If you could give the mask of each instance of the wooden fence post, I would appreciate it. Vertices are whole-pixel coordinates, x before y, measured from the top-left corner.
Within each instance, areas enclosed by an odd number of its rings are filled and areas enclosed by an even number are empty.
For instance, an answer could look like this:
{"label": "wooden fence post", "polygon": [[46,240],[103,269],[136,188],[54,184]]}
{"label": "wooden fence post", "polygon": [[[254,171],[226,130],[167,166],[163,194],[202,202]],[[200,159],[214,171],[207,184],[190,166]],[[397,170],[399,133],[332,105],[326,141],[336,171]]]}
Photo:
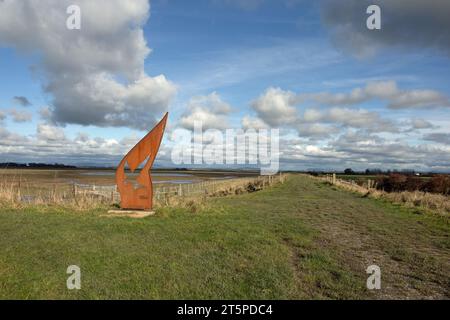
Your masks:
{"label": "wooden fence post", "polygon": [[73,197],[76,204],[77,202],[77,186],[74,181],[73,186],[73,191],[72,189],[73,193]]}
{"label": "wooden fence post", "polygon": [[53,186],[53,202],[56,203],[56,183],[54,183]]}
{"label": "wooden fence post", "polygon": [[21,202],[21,179],[19,176],[19,180],[17,192],[17,201],[20,202]]}

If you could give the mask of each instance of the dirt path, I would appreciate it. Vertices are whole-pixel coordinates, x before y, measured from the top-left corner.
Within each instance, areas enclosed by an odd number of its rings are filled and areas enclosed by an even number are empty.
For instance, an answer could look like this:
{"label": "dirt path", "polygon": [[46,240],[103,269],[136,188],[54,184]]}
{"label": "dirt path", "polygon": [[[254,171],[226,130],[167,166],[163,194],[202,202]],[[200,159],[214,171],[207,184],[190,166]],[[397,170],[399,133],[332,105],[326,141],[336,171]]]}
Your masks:
{"label": "dirt path", "polygon": [[308,225],[320,231],[315,240],[317,246],[328,249],[342,265],[351,270],[356,274],[364,274],[368,265],[377,264],[382,270],[382,290],[367,291],[367,298],[408,299],[417,299],[449,298],[449,288],[450,254],[448,246],[448,222],[442,218],[413,212],[396,206],[371,199],[367,199],[355,194],[340,190],[306,178],[296,178],[289,191],[299,194],[295,207],[299,217]]}

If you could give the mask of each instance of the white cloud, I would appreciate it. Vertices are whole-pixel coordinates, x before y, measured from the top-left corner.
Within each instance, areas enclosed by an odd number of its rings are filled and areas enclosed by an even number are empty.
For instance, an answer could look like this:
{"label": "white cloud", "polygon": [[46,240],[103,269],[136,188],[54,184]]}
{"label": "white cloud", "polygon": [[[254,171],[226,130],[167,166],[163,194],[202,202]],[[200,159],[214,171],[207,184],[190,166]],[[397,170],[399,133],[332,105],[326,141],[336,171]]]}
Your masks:
{"label": "white cloud", "polygon": [[[267,124],[272,127],[296,128],[301,137],[309,137],[315,139],[328,137],[339,132],[338,128],[355,128],[364,130],[368,132],[382,132],[399,133],[406,124],[411,126],[410,130],[434,128],[424,121],[402,122],[382,117],[378,112],[368,110],[361,107],[357,108],[347,106],[359,104],[372,100],[386,101],[386,107],[395,109],[404,108],[446,107],[450,105],[449,99],[439,92],[427,89],[401,90],[395,81],[373,81],[362,87],[355,88],[348,93],[332,93],[326,92],[299,94],[277,88],[270,87],[257,99],[252,102],[251,106],[258,116],[251,121]],[[315,103],[316,107],[309,107],[304,110],[303,115],[299,115],[298,109],[306,105]],[[243,123],[246,127],[250,126],[250,118],[244,118]]]}
{"label": "white cloud", "polygon": [[66,137],[63,129],[58,127],[56,127],[49,125],[43,124],[39,124],[37,127],[37,135],[38,139],[42,140],[51,141],[62,141],[66,140]]}
{"label": "white cloud", "polygon": [[296,94],[292,92],[283,90],[279,88],[270,87],[261,96],[252,102],[251,106],[256,112],[259,118],[260,118],[266,123],[274,127],[292,123],[296,121],[297,113],[295,106],[298,102]]}
{"label": "white cloud", "polygon": [[11,117],[12,115],[12,119],[14,122],[21,123],[28,122],[32,121],[32,115],[30,112],[26,111],[20,111],[15,109],[11,109],[10,112]]}
{"label": "white cloud", "polygon": [[316,109],[306,109],[303,115],[303,120],[307,122],[315,122],[320,121],[323,117],[323,113],[320,111]]}
{"label": "white cloud", "polygon": [[449,99],[444,95],[436,91],[432,90],[410,90],[412,91],[401,92],[397,95],[393,97],[388,106],[388,107],[393,109],[408,108],[414,108],[437,107],[449,107],[450,103]]}
{"label": "white cloud", "polygon": [[445,107],[450,107],[450,101],[448,97],[438,91],[427,89],[401,90],[395,81],[380,81],[376,82],[369,82],[364,88],[355,88],[349,93],[329,93],[325,92],[299,95],[299,99],[304,100],[317,102],[326,105],[336,105],[341,106],[357,104],[376,99],[387,101],[387,107],[392,109],[409,108]]}
{"label": "white cloud", "polygon": [[378,113],[369,111],[364,109],[358,109],[342,108],[334,107],[329,109],[325,115],[323,120],[326,122],[336,123],[345,126],[364,129],[371,131],[386,132],[397,132],[398,130],[393,122],[389,120],[381,118]]}
{"label": "white cloud", "polygon": [[253,118],[248,116],[244,116],[241,121],[242,128],[245,130],[252,129],[258,130],[259,129],[266,129],[270,127],[262,120],[258,118]]}
{"label": "white cloud", "polygon": [[180,119],[179,124],[182,127],[190,130],[194,129],[195,122],[201,123],[203,129],[225,129],[229,127],[229,124],[227,116],[232,110],[231,106],[222,100],[220,96],[215,92],[205,96],[196,96],[190,99],[187,106],[187,110]]}
{"label": "white cloud", "polygon": [[[38,70],[43,73],[45,80],[44,89],[52,95],[51,118],[55,123],[62,124],[72,123],[86,125],[109,126],[124,126],[143,129],[149,127],[167,108],[175,92],[175,86],[162,75],[151,77],[144,72],[144,61],[150,52],[143,34],[143,27],[149,15],[150,6],[147,0],[122,1],[118,0],[101,0],[97,1],[81,0],[25,0],[21,1],[5,0],[0,2],[0,44],[31,53],[38,52],[42,59]],[[68,30],[65,26],[67,16],[66,9],[71,4],[80,5],[82,17],[81,30]]]}

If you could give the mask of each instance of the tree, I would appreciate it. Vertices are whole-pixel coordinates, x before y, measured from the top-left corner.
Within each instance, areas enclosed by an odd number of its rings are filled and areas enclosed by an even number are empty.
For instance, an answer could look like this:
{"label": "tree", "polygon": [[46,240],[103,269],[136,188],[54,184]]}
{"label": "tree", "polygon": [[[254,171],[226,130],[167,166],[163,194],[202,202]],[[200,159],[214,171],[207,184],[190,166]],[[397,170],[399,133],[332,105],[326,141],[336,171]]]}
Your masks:
{"label": "tree", "polygon": [[344,174],[346,174],[350,175],[356,173],[350,168],[348,168],[344,170]]}

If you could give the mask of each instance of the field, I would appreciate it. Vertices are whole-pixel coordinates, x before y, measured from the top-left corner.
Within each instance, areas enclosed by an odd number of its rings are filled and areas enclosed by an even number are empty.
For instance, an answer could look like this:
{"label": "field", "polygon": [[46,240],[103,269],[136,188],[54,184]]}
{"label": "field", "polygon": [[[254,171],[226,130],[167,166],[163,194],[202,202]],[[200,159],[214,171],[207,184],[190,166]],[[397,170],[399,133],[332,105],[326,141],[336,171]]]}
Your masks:
{"label": "field", "polygon": [[[0,298],[39,299],[126,299],[310,299],[449,298],[450,228],[447,217],[421,212],[342,190],[306,176],[291,175],[285,182],[259,192],[210,199],[202,209],[194,213],[186,209],[169,207],[158,210],[157,215],[139,220],[124,218],[106,218],[99,216],[105,211],[100,209],[87,213],[49,207],[30,207],[26,209],[0,209]],[[366,290],[366,268],[373,263],[379,265],[382,273],[382,290]],[[82,290],[69,291],[66,287],[66,267],[77,264],[81,268]]]}

